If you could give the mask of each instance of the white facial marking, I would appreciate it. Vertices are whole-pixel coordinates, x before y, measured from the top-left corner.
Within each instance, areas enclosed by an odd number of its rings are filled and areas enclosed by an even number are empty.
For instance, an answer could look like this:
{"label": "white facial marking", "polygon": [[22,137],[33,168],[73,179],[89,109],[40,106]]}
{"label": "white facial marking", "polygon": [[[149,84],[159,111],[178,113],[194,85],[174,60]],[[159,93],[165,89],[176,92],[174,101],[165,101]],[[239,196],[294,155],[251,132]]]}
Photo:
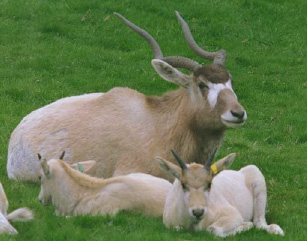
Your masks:
{"label": "white facial marking", "polygon": [[205,197],[208,203],[209,199],[209,191],[207,189],[205,192]]}
{"label": "white facial marking", "polygon": [[188,206],[189,201],[190,197],[190,192],[185,192],[184,195],[184,200],[187,206]]}
{"label": "white facial marking", "polygon": [[230,89],[234,94],[236,96],[232,88],[231,82],[230,78],[225,84],[220,83],[218,84],[210,83],[209,81],[208,85],[209,89],[208,97],[208,101],[212,109],[215,105],[216,105],[218,96],[220,91],[224,90],[225,89]]}

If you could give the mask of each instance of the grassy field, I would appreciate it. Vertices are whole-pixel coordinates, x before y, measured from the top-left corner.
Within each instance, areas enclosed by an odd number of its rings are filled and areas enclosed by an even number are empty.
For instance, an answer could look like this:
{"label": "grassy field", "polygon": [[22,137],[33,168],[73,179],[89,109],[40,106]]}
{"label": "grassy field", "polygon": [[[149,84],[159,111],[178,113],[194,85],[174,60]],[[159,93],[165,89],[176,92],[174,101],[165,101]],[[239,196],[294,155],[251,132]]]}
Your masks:
{"label": "grassy field", "polygon": [[0,240],[58,241],[63,240],[87,241],[104,240],[220,240],[205,232],[175,231],[165,229],[161,219],[148,218],[138,214],[122,213],[115,218],[103,217],[86,217],[68,218],[55,216],[53,207],[44,207],[38,201],[39,185],[15,182],[7,178],[6,169],[7,150],[10,134],[23,117],[31,111],[63,97],[94,92],[104,92],[115,86],[126,86],[150,95],[158,95],[178,87],[160,79],[151,66],[152,52],[146,43],[111,14],[116,11],[147,30],[158,40],[165,55],[180,55],[203,61],[192,53],[186,45],[173,11],[177,9],[190,25],[196,40],[203,48],[213,51],[224,47],[228,52],[227,66],[235,80],[234,89],[248,113],[248,121],[243,128],[228,131],[219,156],[237,151],[238,156],[232,168],[238,169],[247,164],[256,164],[263,172],[267,180],[268,192],[267,221],[279,224],[287,234],[284,238],[272,236],[263,231],[252,230],[227,239],[230,240],[307,240],[307,166],[307,87],[306,72],[307,0],[234,0],[230,1],[216,0],[199,1],[129,0],[86,0],[38,0],[0,0],[0,177],[10,202],[10,210],[23,206],[33,209],[36,216],[32,223],[14,223],[20,234],[14,237],[1,236]]}

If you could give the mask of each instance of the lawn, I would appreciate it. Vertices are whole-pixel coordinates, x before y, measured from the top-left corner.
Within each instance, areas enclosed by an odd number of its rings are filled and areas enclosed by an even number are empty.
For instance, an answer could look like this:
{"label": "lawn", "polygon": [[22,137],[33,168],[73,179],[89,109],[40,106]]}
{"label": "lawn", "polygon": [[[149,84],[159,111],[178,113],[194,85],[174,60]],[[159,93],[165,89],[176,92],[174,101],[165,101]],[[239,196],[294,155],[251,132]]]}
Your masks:
{"label": "lawn", "polygon": [[233,85],[240,102],[248,112],[248,122],[241,128],[228,131],[218,157],[234,152],[239,153],[232,168],[236,170],[248,164],[255,164],[261,169],[267,179],[268,193],[267,221],[279,224],[286,233],[284,238],[270,235],[263,231],[252,230],[227,239],[230,240],[307,240],[307,166],[307,87],[306,72],[307,0],[234,0],[230,1],[216,0],[197,1],[129,0],[86,0],[28,0],[0,1],[0,178],[10,202],[10,210],[23,206],[31,208],[35,214],[35,219],[28,223],[14,223],[20,234],[13,237],[1,235],[0,240],[29,240],[33,241],[70,240],[80,241],[111,240],[220,240],[205,232],[175,231],[165,229],[161,219],[145,217],[139,214],[123,213],[114,218],[106,217],[80,217],[68,218],[55,216],[53,207],[42,206],[38,201],[39,185],[12,181],[7,178],[6,169],[7,150],[10,134],[25,115],[36,109],[63,97],[95,92],[105,92],[115,86],[126,86],[150,95],[160,95],[177,87],[161,79],[155,72],[150,64],[153,54],[147,43],[125,26],[112,13],[117,11],[152,34],[158,41],[165,55],[179,55],[189,57],[201,62],[210,63],[199,58],[188,48],[174,14],[177,9],[189,24],[196,40],[204,49],[214,51],[222,48],[228,51],[227,66],[235,81]]}

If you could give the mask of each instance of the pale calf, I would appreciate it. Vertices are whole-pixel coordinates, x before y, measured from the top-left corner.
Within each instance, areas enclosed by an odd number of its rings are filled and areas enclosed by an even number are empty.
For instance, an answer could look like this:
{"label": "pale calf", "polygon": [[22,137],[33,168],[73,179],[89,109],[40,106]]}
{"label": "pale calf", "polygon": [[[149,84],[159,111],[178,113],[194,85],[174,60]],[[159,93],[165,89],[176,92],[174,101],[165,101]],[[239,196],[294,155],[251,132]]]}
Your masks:
{"label": "pale calf", "polygon": [[42,169],[40,178],[41,180],[41,190],[39,195],[39,199],[44,205],[53,204],[55,207],[57,215],[65,215],[69,216],[80,215],[114,215],[121,211],[134,211],[141,212],[147,215],[154,216],[162,216],[165,201],[167,194],[171,188],[171,183],[163,179],[154,177],[148,174],[136,173],[125,176],[120,176],[107,179],[101,179],[89,176],[80,172],[71,167],[63,161],[59,159],[52,159],[47,162],[45,158],[40,158],[40,161]]}
{"label": "pale calf", "polygon": [[2,184],[0,182],[0,234],[17,234],[18,232],[10,223],[10,221],[27,221],[33,219],[33,213],[29,210],[26,208],[20,208],[8,214],[7,215],[8,206],[8,202],[7,197],[4,191]]}
{"label": "pale calf", "polygon": [[263,229],[272,234],[284,235],[283,230],[276,224],[267,225],[265,217],[265,213],[267,198],[266,185],[264,177],[258,168],[253,165],[249,165],[237,171],[223,170],[230,166],[236,154],[231,154],[211,165],[212,160],[214,156],[204,165],[194,163],[187,165],[174,153],[175,156],[181,168],[159,157],[157,159],[161,167],[176,178],[166,200],[163,216],[163,221],[166,226],[170,228],[184,228],[198,230],[206,230],[220,237],[226,237],[249,229],[254,226],[259,229]]}

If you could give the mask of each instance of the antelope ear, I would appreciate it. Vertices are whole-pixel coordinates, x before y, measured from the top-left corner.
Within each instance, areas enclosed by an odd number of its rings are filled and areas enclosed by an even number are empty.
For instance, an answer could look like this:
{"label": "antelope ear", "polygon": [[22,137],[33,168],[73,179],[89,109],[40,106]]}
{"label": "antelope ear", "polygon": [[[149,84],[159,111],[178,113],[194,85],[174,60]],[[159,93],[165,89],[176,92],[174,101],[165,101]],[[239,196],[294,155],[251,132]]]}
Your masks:
{"label": "antelope ear", "polygon": [[233,163],[235,156],[236,158],[236,153],[232,153],[230,154],[211,165],[211,172],[215,175],[231,166],[232,162]]}
{"label": "antelope ear", "polygon": [[48,161],[44,158],[43,157],[40,161],[41,166],[46,177],[49,178],[51,177],[50,167],[47,162]]}
{"label": "antelope ear", "polygon": [[163,169],[168,173],[174,177],[180,180],[182,175],[182,172],[181,168],[174,164],[160,157],[156,157],[156,161],[160,166]]}
{"label": "antelope ear", "polygon": [[87,173],[95,166],[97,162],[93,160],[89,160],[87,161],[79,162],[71,165],[71,167],[77,170],[78,170],[83,173]]}
{"label": "antelope ear", "polygon": [[170,82],[175,83],[185,88],[187,88],[192,81],[192,78],[189,76],[184,74],[178,70],[162,60],[158,59],[153,59],[151,62],[156,72],[164,79]]}

